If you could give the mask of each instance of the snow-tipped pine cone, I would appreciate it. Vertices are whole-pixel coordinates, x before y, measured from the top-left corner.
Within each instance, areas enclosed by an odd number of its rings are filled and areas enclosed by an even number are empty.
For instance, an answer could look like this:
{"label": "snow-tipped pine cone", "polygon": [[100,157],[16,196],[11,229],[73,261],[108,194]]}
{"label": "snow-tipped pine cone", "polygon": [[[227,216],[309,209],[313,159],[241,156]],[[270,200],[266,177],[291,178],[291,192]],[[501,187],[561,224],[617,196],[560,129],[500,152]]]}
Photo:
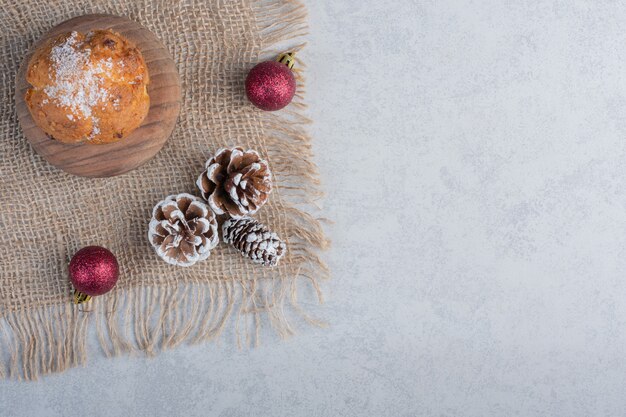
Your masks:
{"label": "snow-tipped pine cone", "polygon": [[206,161],[205,170],[199,177],[196,183],[203,196],[216,214],[226,214],[233,218],[237,218],[255,213],[261,206],[265,204],[272,189],[271,174],[267,161],[263,160],[255,150],[244,151],[240,146],[231,149],[223,148],[218,151],[215,156]]}
{"label": "snow-tipped pine cone", "polygon": [[184,193],[176,195],[170,195],[156,205],[153,210],[153,215],[149,225],[148,237],[150,242],[158,255],[169,264],[180,266],[190,266],[201,260],[208,258],[210,252],[219,242],[216,217],[212,211],[200,198]]}
{"label": "snow-tipped pine cone", "polygon": [[280,239],[276,233],[270,231],[268,227],[254,219],[248,216],[237,219],[231,218],[226,220],[222,226],[223,242],[232,244],[244,257],[251,259],[254,263],[261,264],[265,266],[275,266],[286,251],[286,244]]}

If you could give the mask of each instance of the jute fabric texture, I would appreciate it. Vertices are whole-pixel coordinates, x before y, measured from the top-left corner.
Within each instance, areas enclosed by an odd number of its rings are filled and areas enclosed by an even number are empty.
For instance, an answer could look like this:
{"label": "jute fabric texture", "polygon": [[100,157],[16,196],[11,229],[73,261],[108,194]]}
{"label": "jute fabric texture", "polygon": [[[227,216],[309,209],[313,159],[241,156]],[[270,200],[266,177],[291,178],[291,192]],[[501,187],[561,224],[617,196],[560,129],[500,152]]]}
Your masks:
{"label": "jute fabric texture", "polygon": [[[86,343],[91,329],[95,330],[101,350],[108,355],[139,351],[150,355],[179,344],[203,342],[229,333],[235,346],[255,345],[266,326],[285,338],[294,332],[294,323],[304,320],[320,325],[298,306],[298,294],[322,301],[318,282],[329,274],[317,252],[327,244],[320,222],[310,212],[320,194],[309,138],[302,126],[309,121],[301,115],[303,80],[298,71],[298,97],[281,112],[267,113],[256,109],[246,100],[243,85],[247,71],[257,62],[275,57],[278,45],[299,48],[306,29],[304,6],[292,1],[247,1],[158,0],[152,1],[2,0],[0,10],[0,174],[1,180],[0,249],[0,377],[32,379],[85,363],[92,344]],[[64,20],[87,13],[108,13],[128,17],[147,27],[165,43],[176,61],[183,87],[182,107],[177,127],[163,150],[152,161],[130,173],[107,179],[88,179],[69,175],[51,166],[31,149],[20,130],[14,108],[15,75],[26,52],[43,33]],[[167,195],[187,192],[198,195],[194,183],[206,160],[220,147],[237,145],[258,150],[270,162],[276,187],[268,203],[255,215],[288,242],[288,253],[277,268],[263,268],[244,259],[233,248],[221,243],[208,260],[187,268],[170,266],[157,257],[147,241],[147,227],[153,206]],[[122,268],[117,288],[85,305],[73,306],[67,267],[73,253],[85,245],[102,245],[114,251]]]}

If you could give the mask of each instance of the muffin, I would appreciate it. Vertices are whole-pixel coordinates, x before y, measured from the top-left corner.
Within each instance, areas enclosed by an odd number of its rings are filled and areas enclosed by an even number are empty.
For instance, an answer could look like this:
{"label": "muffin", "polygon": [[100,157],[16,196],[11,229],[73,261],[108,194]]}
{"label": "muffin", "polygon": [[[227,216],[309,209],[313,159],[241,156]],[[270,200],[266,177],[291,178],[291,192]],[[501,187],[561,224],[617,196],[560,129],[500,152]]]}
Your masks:
{"label": "muffin", "polygon": [[25,101],[36,124],[53,139],[66,143],[84,142],[91,144],[102,144],[116,142],[126,137],[141,124],[149,111],[150,101],[147,91],[149,76],[146,65],[141,53],[134,44],[119,34],[108,30],[95,30],[84,34],[77,32],[66,33],[50,40],[36,50],[28,64],[26,80],[32,87],[26,92]]}

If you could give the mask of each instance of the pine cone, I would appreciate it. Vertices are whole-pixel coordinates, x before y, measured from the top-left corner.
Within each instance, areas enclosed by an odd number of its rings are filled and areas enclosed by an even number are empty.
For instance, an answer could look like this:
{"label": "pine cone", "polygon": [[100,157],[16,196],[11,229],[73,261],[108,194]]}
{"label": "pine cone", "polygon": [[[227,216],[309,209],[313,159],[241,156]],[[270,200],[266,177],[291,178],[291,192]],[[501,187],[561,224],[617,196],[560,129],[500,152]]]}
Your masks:
{"label": "pine cone", "polygon": [[256,151],[250,150],[245,151],[240,146],[230,149],[220,149],[217,154],[206,162],[206,168],[197,181],[197,185],[205,199],[216,214],[227,214],[232,217],[239,218],[256,212],[267,200],[272,188],[271,175],[267,162],[261,159]]}
{"label": "pine cone", "polygon": [[208,258],[210,252],[219,242],[216,217],[207,205],[200,199],[192,195],[183,193],[183,194],[169,196],[155,206],[153,210],[153,216],[149,226],[148,237],[157,254],[169,264],[180,266],[190,266],[201,260]]}
{"label": "pine cone", "polygon": [[286,251],[286,244],[278,237],[276,233],[272,232],[264,225],[252,218],[248,217],[243,217],[239,219],[228,219],[222,224],[223,242],[232,244],[244,257],[248,257],[255,263],[267,266],[275,266]]}

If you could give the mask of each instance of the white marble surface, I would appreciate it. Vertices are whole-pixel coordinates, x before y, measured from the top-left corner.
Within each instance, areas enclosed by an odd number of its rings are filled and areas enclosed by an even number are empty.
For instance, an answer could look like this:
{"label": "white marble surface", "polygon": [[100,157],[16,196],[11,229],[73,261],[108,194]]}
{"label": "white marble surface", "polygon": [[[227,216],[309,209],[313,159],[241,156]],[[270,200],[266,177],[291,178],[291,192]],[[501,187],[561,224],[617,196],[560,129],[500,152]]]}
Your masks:
{"label": "white marble surface", "polygon": [[333,323],[329,329],[301,328],[299,336],[283,343],[269,336],[259,349],[236,351],[230,342],[179,348],[152,359],[91,357],[88,368],[76,369],[32,383],[0,382],[0,416],[325,416],[621,416],[626,410],[626,137],[626,4],[603,0],[529,1],[309,1],[311,33],[304,57],[308,63],[308,97],[319,164],[328,193],[324,208],[336,224],[328,229],[335,244],[327,256],[335,278],[324,286],[328,301],[318,312]]}

